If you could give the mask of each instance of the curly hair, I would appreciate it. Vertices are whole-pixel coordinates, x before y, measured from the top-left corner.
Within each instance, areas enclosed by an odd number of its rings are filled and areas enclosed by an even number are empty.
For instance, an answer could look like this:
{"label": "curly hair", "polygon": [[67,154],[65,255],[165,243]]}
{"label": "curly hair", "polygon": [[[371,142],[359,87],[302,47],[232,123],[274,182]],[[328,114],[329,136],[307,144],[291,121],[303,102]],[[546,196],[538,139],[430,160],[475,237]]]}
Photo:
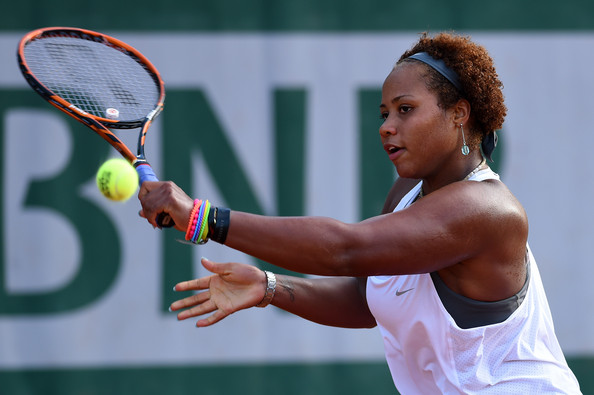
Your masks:
{"label": "curly hair", "polygon": [[494,67],[493,61],[485,48],[471,41],[470,37],[463,36],[450,33],[440,33],[431,38],[426,31],[414,46],[403,54],[397,63],[417,61],[406,59],[417,52],[426,52],[434,58],[443,60],[448,67],[457,73],[462,87],[461,92],[457,89],[444,77],[427,65],[428,74],[427,87],[437,94],[439,105],[443,108],[449,108],[462,98],[467,99],[471,106],[470,125],[473,132],[483,137],[501,128],[507,112],[502,91],[503,86]]}

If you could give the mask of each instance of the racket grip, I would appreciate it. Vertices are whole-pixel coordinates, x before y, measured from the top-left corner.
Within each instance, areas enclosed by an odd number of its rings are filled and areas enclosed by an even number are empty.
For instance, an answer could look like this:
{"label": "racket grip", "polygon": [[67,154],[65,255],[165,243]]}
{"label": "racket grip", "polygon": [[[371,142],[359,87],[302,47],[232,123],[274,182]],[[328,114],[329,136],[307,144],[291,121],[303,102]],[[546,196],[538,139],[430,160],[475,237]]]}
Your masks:
{"label": "racket grip", "polygon": [[[140,185],[146,181],[159,181],[152,168],[148,163],[142,163],[138,165],[137,164],[136,169],[139,176]],[[157,215],[156,221],[159,227],[165,228],[174,227],[175,223],[169,214],[163,212]]]}

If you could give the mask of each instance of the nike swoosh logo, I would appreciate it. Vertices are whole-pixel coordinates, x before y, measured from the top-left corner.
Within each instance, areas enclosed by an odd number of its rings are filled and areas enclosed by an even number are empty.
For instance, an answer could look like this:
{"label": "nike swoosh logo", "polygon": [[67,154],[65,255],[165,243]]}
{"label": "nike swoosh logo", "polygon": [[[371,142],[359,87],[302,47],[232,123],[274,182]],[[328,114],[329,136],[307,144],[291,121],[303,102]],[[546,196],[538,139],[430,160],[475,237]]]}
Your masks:
{"label": "nike swoosh logo", "polygon": [[400,296],[408,292],[413,290],[414,288],[414,287],[403,291],[399,291],[401,290],[396,291],[396,296]]}

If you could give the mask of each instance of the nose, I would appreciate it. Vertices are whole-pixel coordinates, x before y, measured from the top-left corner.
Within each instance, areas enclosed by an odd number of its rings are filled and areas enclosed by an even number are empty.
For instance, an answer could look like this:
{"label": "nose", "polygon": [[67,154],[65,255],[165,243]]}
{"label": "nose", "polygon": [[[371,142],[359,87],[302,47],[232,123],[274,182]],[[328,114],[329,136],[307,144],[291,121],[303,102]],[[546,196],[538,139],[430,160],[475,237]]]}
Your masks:
{"label": "nose", "polygon": [[396,126],[394,122],[393,122],[388,118],[386,118],[382,124],[379,129],[380,136],[384,138],[391,136],[396,134]]}

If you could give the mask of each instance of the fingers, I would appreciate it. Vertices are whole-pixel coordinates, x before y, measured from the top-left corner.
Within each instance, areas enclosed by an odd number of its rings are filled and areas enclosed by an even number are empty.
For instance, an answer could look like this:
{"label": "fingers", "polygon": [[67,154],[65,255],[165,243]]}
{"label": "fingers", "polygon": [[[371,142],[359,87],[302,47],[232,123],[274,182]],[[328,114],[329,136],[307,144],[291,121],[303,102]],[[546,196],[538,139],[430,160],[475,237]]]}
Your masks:
{"label": "fingers", "polygon": [[145,210],[145,203],[143,203],[144,199],[150,192],[152,190],[156,188],[159,182],[148,181],[144,181],[140,186],[138,194],[138,198],[143,208],[139,212],[139,216],[146,219],[155,229],[157,226],[156,219],[156,215],[151,215],[149,210]]}
{"label": "fingers", "polygon": [[210,260],[204,257],[201,258],[201,262],[202,266],[212,273],[220,275],[222,274],[226,274],[228,273],[230,269],[231,263],[218,263]]}
{"label": "fingers", "polygon": [[229,313],[219,309],[217,305],[211,300],[209,291],[205,291],[197,294],[177,301],[171,304],[170,311],[175,311],[186,308],[188,309],[182,311],[177,314],[177,320],[182,321],[191,318],[214,312],[215,313],[196,322],[196,327],[204,327],[212,325],[229,315]]}
{"label": "fingers", "polygon": [[210,280],[215,275],[210,275],[212,276],[204,277],[200,278],[182,282],[179,283],[174,286],[174,291],[180,291],[178,292],[189,291],[195,291],[204,290],[209,288]]}
{"label": "fingers", "polygon": [[208,298],[203,304],[196,305],[196,306],[180,312],[177,315],[178,320],[184,320],[190,318],[199,316],[210,313],[217,310],[217,306]]}
{"label": "fingers", "polygon": [[207,290],[206,292],[199,293],[183,299],[173,302],[170,306],[170,311],[175,311],[193,306],[201,305],[201,304],[210,300],[210,294]]}
{"label": "fingers", "polygon": [[212,312],[216,310],[217,308],[216,304],[210,299],[210,293],[208,290],[174,302],[170,306],[170,311],[174,312],[180,310],[185,309],[177,314],[178,320],[183,320]]}
{"label": "fingers", "polygon": [[141,186],[138,195],[142,208],[139,214],[146,219],[154,227],[159,227],[156,220],[158,215],[162,213],[166,213],[170,215],[176,224],[175,228],[184,232],[193,206],[193,201],[184,191],[171,181],[159,182],[146,181]]}
{"label": "fingers", "polygon": [[236,312],[253,306],[262,299],[265,287],[261,282],[266,280],[262,271],[258,268],[250,265],[230,262],[226,263],[217,263],[202,257],[201,262],[203,266],[213,274],[200,278],[178,283],[174,286],[174,291],[200,291],[195,294],[174,302],[170,307],[170,311],[179,311],[176,317],[180,320],[205,315],[212,314],[197,321],[196,326],[201,327],[211,325]]}
{"label": "fingers", "polygon": [[140,186],[138,194],[138,199],[140,200],[153,189],[158,186],[159,182],[151,181],[144,181]]}
{"label": "fingers", "polygon": [[203,319],[201,319],[196,322],[196,326],[199,327],[206,327],[214,324],[220,321],[228,315],[228,314],[225,313],[219,310],[218,309],[215,313]]}

